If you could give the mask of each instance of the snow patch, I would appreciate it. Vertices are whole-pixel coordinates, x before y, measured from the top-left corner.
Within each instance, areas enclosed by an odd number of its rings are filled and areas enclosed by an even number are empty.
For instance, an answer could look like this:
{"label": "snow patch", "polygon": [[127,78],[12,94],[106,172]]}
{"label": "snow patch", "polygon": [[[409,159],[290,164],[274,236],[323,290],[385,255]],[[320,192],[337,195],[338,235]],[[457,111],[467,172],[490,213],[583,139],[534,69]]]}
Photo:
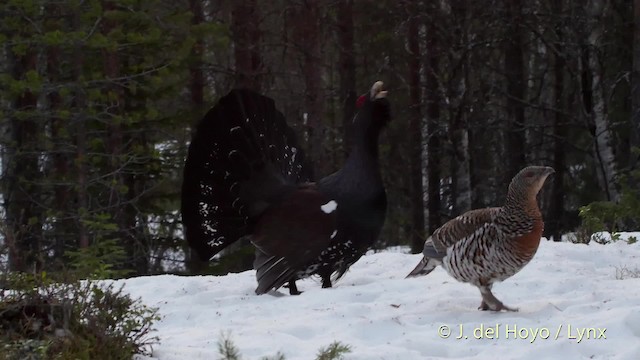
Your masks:
{"label": "snow patch", "polygon": [[[157,307],[162,318],[155,326],[160,341],[153,349],[153,358],[160,360],[202,360],[219,358],[218,344],[220,333],[229,333],[244,359],[259,359],[282,352],[287,360],[313,359],[318,350],[336,340],[350,346],[353,351],[344,357],[349,360],[452,359],[492,359],[499,353],[508,354],[508,359],[528,360],[549,359],[594,359],[637,360],[640,349],[640,278],[616,279],[616,269],[622,266],[637,267],[640,260],[640,242],[631,244],[621,241],[605,245],[594,243],[587,245],[543,240],[534,258],[519,273],[493,287],[494,294],[507,305],[521,309],[518,313],[477,311],[481,298],[478,288],[453,280],[440,266],[427,276],[404,279],[423,256],[394,252],[383,252],[364,256],[330,289],[322,289],[317,279],[311,278],[296,282],[302,295],[289,297],[287,288],[279,290],[281,296],[255,295],[256,279],[254,270],[220,276],[149,276],[117,280],[132,297],[141,299],[146,305]],[[578,330],[597,329],[587,338],[578,339]],[[596,338],[605,327],[606,339]],[[447,339],[442,329],[451,331]]]}
{"label": "snow patch", "polygon": [[327,214],[329,214],[333,212],[337,207],[337,203],[333,200],[330,201],[320,207],[323,212]]}

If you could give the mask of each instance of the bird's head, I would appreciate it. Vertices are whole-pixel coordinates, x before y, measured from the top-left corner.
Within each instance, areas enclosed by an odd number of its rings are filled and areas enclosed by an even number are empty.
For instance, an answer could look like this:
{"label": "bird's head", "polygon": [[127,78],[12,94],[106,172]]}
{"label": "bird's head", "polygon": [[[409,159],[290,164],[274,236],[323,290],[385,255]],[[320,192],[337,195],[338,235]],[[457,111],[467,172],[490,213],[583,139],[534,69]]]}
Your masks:
{"label": "bird's head", "polygon": [[509,187],[509,192],[521,192],[529,198],[535,198],[538,193],[543,186],[548,176],[555,173],[554,168],[543,166],[528,166],[520,171],[519,173],[514,176]]}
{"label": "bird's head", "polygon": [[381,81],[376,81],[372,86],[369,92],[360,96],[356,102],[356,106],[358,113],[354,119],[354,123],[361,121],[358,119],[364,119],[371,118],[371,124],[381,127],[387,124],[391,118],[390,104],[387,98],[388,91],[384,90],[384,83]]}
{"label": "bird's head", "polygon": [[368,94],[364,94],[359,97],[356,102],[356,106],[358,109],[362,108],[367,100],[374,100],[384,98],[388,95],[388,91],[383,90],[385,84],[381,81],[376,81],[372,86]]}

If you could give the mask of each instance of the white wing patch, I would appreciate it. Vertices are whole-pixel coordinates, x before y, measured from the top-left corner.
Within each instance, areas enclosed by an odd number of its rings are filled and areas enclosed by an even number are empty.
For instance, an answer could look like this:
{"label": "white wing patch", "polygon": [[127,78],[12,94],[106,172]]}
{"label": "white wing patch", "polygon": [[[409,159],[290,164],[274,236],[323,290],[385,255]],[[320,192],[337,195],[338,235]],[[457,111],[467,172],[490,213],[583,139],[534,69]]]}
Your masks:
{"label": "white wing patch", "polygon": [[333,212],[337,207],[337,203],[333,200],[330,201],[320,207],[323,212],[327,214],[329,214]]}
{"label": "white wing patch", "polygon": [[337,230],[334,230],[330,237],[330,239],[336,238],[335,237],[337,234]]}

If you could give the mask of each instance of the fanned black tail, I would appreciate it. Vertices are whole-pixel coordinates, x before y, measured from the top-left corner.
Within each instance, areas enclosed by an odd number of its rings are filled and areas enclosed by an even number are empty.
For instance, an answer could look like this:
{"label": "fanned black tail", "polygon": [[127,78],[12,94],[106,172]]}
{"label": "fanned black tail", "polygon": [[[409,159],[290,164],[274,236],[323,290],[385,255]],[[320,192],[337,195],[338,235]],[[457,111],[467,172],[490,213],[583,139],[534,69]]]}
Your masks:
{"label": "fanned black tail", "polygon": [[252,221],[271,204],[297,183],[308,180],[304,162],[304,153],[297,144],[293,130],[287,125],[284,116],[275,107],[274,100],[248,90],[233,90],[219,101],[205,116],[198,125],[189,147],[182,188],[182,218],[187,242],[203,260],[208,260],[227,246],[251,232]]}

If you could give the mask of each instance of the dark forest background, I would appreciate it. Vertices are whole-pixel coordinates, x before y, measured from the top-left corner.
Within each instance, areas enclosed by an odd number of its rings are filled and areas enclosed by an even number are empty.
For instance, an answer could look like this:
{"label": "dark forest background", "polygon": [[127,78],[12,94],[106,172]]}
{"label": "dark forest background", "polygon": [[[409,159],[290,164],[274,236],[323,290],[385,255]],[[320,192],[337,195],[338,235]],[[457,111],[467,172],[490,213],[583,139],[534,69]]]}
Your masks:
{"label": "dark forest background", "polygon": [[[7,0],[0,3],[0,129],[2,217],[0,223],[1,249],[11,271],[55,271],[72,264],[86,266],[87,271],[124,270],[133,275],[188,271],[201,272],[203,265],[193,259],[182,238],[179,209],[182,168],[193,124],[223,95],[236,86],[250,87],[274,98],[304,144],[313,163],[316,179],[339,168],[348,149],[349,135],[343,124],[354,116],[356,98],[378,80],[383,80],[389,89],[395,117],[381,140],[381,161],[390,204],[385,228],[376,248],[406,244],[418,251],[427,235],[449,219],[471,208],[500,205],[511,177],[524,166],[534,164],[553,166],[557,172],[540,196],[546,225],[545,235],[559,241],[561,233],[640,228],[640,186],[637,181],[640,140],[640,0],[446,0],[434,1],[170,0]],[[225,271],[246,268],[246,256],[231,256],[226,264],[205,271]]]}

